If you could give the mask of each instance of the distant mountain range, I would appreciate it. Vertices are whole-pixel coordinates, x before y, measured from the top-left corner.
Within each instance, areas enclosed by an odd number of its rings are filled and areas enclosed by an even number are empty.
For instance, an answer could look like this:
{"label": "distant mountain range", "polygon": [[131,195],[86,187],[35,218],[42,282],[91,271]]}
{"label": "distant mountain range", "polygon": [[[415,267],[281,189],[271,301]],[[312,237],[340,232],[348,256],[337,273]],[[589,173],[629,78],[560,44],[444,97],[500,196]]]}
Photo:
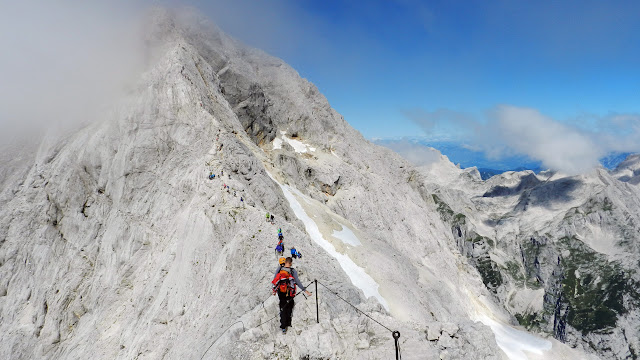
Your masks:
{"label": "distant mountain range", "polygon": [[[503,157],[495,159],[487,156],[484,152],[476,150],[462,143],[451,141],[431,141],[427,139],[419,138],[405,138],[401,140],[395,139],[377,139],[373,142],[384,146],[389,143],[404,140],[416,145],[424,145],[438,150],[455,164],[459,164],[461,168],[477,167],[483,179],[485,180],[495,175],[503,173],[507,171],[514,171],[531,170],[537,173],[545,169],[540,161],[532,159],[526,155],[521,154]],[[599,160],[602,166],[610,170],[615,169],[630,153],[623,153],[615,152],[608,155]]]}

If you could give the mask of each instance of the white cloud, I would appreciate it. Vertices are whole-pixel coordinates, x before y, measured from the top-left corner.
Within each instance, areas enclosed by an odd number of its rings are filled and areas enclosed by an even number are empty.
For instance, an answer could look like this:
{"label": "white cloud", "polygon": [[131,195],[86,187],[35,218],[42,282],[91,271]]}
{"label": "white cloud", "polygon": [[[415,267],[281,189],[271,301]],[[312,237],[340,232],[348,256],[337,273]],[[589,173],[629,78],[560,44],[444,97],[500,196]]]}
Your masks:
{"label": "white cloud", "polygon": [[7,2],[0,13],[0,46],[3,50],[0,62],[0,141],[4,142],[18,134],[32,134],[44,128],[64,127],[93,120],[100,105],[108,103],[130,78],[139,73],[143,57],[140,34],[138,30],[140,8],[121,0],[109,2],[73,2],[52,0],[36,2],[24,1]]}
{"label": "white cloud", "polygon": [[[570,174],[576,174],[588,172],[599,165],[599,159],[613,152],[640,152],[640,116],[636,114],[610,114],[606,116],[584,115],[569,122],[561,122],[543,115],[536,109],[506,105],[500,105],[488,111],[483,122],[468,115],[445,109],[439,109],[432,112],[415,110],[411,113],[403,113],[410,119],[424,128],[425,133],[430,134],[434,129],[448,127],[452,133],[456,133],[458,140],[467,144],[475,150],[483,151],[489,158],[497,159],[518,154],[524,154],[535,160],[541,161],[544,167]],[[587,121],[580,123],[581,118]]]}
{"label": "white cloud", "polygon": [[440,160],[442,154],[437,150],[424,145],[412,142],[406,139],[402,139],[400,140],[388,140],[376,141],[376,143],[391,149],[412,163],[417,166],[423,166],[432,164]]}
{"label": "white cloud", "polygon": [[585,173],[599,164],[598,160],[607,153],[606,149],[596,143],[590,135],[581,131],[576,128],[567,126],[541,114],[537,110],[533,109],[503,105],[495,108],[491,113],[491,118],[484,130],[485,139],[479,139],[484,148],[488,151],[498,148],[507,148],[519,153],[525,154],[533,159],[540,160],[545,167],[562,171],[569,174]]}

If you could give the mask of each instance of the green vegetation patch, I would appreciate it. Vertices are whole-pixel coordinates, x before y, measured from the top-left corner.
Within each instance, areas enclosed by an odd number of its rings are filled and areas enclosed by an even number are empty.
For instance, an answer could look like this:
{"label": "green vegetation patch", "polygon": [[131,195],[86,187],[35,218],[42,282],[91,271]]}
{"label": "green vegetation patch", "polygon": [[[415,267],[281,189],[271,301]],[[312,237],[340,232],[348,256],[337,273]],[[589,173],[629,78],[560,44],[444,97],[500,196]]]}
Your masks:
{"label": "green vegetation patch", "polygon": [[522,271],[521,267],[517,262],[513,261],[507,261],[505,264],[506,268],[505,269],[507,273],[518,285],[523,286],[525,282],[525,277]]}
{"label": "green vegetation patch", "polygon": [[464,214],[458,213],[454,216],[453,220],[453,224],[458,225],[462,225],[466,223],[466,217]]}
{"label": "green vegetation patch", "polygon": [[436,194],[432,194],[433,199],[435,203],[437,206],[437,210],[442,216],[451,217],[454,215],[454,211],[450,208],[448,204],[441,200]]}
{"label": "green vegetation patch", "polygon": [[637,304],[638,296],[638,286],[617,262],[609,262],[604,255],[595,252],[574,237],[566,237],[559,240],[562,247],[570,251],[570,256],[561,259],[565,275],[562,281],[562,290],[569,306],[567,322],[585,335],[590,332],[604,330],[608,328],[615,327],[618,317],[628,311],[624,305],[624,296],[628,295],[635,299]]}
{"label": "green vegetation patch", "polygon": [[487,255],[488,256],[477,259],[476,263],[476,267],[482,278],[483,282],[487,288],[495,291],[499,286],[503,284],[503,279],[498,267],[496,263],[490,259],[491,258]]}
{"label": "green vegetation patch", "polygon": [[531,313],[515,314],[516,319],[518,320],[519,324],[527,328],[527,329],[531,329],[535,327],[539,327],[540,325],[538,314],[534,312],[535,313]]}

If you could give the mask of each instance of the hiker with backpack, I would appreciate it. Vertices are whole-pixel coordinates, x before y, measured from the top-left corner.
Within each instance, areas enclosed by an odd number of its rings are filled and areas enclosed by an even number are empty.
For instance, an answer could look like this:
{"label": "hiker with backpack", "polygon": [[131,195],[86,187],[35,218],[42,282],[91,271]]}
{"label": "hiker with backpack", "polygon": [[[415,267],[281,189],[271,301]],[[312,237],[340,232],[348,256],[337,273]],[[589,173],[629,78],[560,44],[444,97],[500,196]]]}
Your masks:
{"label": "hiker with backpack", "polygon": [[281,240],[277,245],[275,249],[276,254],[279,255],[283,255],[284,251],[284,245]]}
{"label": "hiker with backpack", "polygon": [[293,247],[290,249],[291,257],[294,258],[300,258],[302,257],[301,253],[296,250],[295,247]]}
{"label": "hiker with backpack", "polygon": [[291,326],[291,321],[294,304],[294,298],[296,294],[296,285],[309,297],[311,294],[300,281],[297,272],[292,266],[292,257],[287,257],[284,262],[284,266],[280,266],[272,281],[272,286],[273,296],[277,293],[279,298],[280,320],[280,327],[283,333],[286,333],[287,327]]}
{"label": "hiker with backpack", "polygon": [[284,252],[285,248],[284,246],[283,239],[279,239],[279,240],[275,249],[276,250],[276,254],[282,256]]}

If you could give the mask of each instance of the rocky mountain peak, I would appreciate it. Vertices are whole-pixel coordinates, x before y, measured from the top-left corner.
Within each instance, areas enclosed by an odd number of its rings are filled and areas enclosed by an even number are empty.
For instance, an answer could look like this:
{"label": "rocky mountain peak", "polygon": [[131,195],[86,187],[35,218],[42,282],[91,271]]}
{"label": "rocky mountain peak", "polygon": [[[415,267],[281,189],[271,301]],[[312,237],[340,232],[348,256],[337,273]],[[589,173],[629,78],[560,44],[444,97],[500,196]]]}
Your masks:
{"label": "rocky mountain peak", "polygon": [[[572,179],[543,180],[532,173],[515,173],[483,183],[475,171],[461,171],[444,159],[427,170],[415,168],[392,151],[370,143],[349,126],[312,84],[281,60],[238,43],[198,16],[155,8],[150,14],[148,44],[152,60],[123,100],[105,117],[42,149],[41,157],[23,157],[26,166],[5,168],[0,216],[0,356],[13,359],[58,358],[154,359],[161,358],[254,359],[393,358],[395,352],[391,329],[400,331],[404,358],[500,359],[525,357],[530,353],[557,359],[624,356],[635,352],[633,282],[636,276],[613,253],[603,255],[598,245],[612,243],[631,252],[634,248],[634,193],[611,178],[613,185]],[[295,247],[304,255],[293,263],[304,285],[320,281],[317,319],[315,298],[297,297],[293,325],[285,335],[277,328],[278,306],[269,286],[277,265],[277,228],[283,231],[286,248]],[[582,316],[590,305],[612,299],[607,321]],[[598,242],[598,234],[614,229],[619,238]],[[547,208],[549,194],[566,193],[567,198],[553,198],[559,205]],[[599,265],[589,273],[590,260]]]}

